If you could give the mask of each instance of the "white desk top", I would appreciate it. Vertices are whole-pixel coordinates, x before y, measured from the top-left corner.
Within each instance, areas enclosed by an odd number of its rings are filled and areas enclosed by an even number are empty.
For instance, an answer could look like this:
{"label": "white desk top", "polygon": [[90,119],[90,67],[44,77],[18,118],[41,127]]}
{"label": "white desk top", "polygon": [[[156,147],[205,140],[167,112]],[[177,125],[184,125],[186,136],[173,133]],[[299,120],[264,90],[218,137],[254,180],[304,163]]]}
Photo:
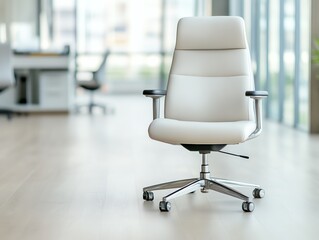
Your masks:
{"label": "white desk top", "polygon": [[15,69],[53,69],[51,70],[58,69],[63,69],[67,70],[69,67],[69,56],[62,56],[64,55],[58,56],[46,56],[18,55],[14,55],[13,60],[13,65]]}

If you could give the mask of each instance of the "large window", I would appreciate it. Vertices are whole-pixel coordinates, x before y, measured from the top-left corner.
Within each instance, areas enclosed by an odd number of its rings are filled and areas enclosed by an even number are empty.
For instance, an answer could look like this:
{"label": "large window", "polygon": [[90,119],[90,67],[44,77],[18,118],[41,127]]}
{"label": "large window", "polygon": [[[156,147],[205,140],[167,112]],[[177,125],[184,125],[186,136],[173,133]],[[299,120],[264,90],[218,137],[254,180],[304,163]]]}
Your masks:
{"label": "large window", "polygon": [[178,20],[182,17],[201,15],[207,14],[205,7],[211,0],[116,0],[112,1],[88,0],[0,0],[0,40],[7,38],[12,42],[14,48],[18,48],[25,51],[34,50],[60,50],[69,45],[78,67],[93,68],[98,64],[104,51],[110,49],[110,55],[107,62],[107,79],[108,89],[115,92],[120,91],[140,92],[141,89],[149,87],[154,88],[166,86],[167,78],[176,36],[175,32]]}
{"label": "large window", "polygon": [[295,76],[295,15],[295,9],[294,0],[285,0],[283,7],[283,29],[283,33],[282,37],[283,45],[283,62],[284,66],[281,66],[284,71],[283,91],[284,101],[282,121],[286,124],[292,126],[294,123],[294,81],[297,76]]}
{"label": "large window", "polygon": [[179,18],[187,16],[204,15],[205,0],[133,0],[135,1],[125,0],[104,1],[96,0],[75,0],[71,1],[59,0],[53,0],[52,41],[52,45],[61,47],[66,44],[74,45],[76,51],[78,65],[79,67],[91,65],[99,61],[99,57],[93,59],[91,55],[97,55],[103,53],[107,48],[111,53],[107,63],[107,79],[108,89],[115,92],[140,92],[141,89],[149,87],[152,88],[165,87],[175,41],[175,37],[176,25]]}
{"label": "large window", "polygon": [[[280,43],[279,38],[280,34],[279,27],[280,16],[279,5],[279,0],[269,0],[269,11],[268,15],[269,21],[269,33],[268,37],[269,45],[268,59],[269,67],[269,75],[267,80],[269,83],[268,85],[269,97],[267,100],[269,106],[266,110],[266,115],[273,119],[279,120],[279,81],[280,77],[279,73],[280,65]],[[271,17],[269,16],[271,12]]]}
{"label": "large window", "polygon": [[297,101],[299,101],[299,109],[298,113],[299,124],[301,128],[307,129],[309,122],[309,83],[309,62],[310,56],[309,58],[310,46],[309,44],[310,40],[310,24],[309,20],[310,12],[310,0],[303,0],[301,5],[301,2],[299,2],[299,6],[296,6],[296,9],[300,9],[299,12],[300,16],[300,20],[298,28],[300,32],[300,45],[296,47],[300,49],[300,55],[297,57],[300,61],[300,65],[298,70],[297,68],[297,74],[300,74],[299,82],[298,87],[298,97]]}
{"label": "large window", "polygon": [[40,41],[39,36],[38,11],[39,9],[37,0],[0,0],[0,35],[1,41],[9,41],[14,49],[21,50],[21,51],[36,50],[39,48]]}
{"label": "large window", "polygon": [[265,105],[267,117],[298,128],[307,129],[309,116],[308,116],[309,62],[309,37],[310,29],[309,22],[310,0],[303,0],[301,5],[301,0],[281,0],[239,1],[233,0],[231,3],[231,13],[234,15],[239,15],[244,17],[247,27],[247,33],[251,51],[254,74],[257,88],[268,90],[270,94]]}

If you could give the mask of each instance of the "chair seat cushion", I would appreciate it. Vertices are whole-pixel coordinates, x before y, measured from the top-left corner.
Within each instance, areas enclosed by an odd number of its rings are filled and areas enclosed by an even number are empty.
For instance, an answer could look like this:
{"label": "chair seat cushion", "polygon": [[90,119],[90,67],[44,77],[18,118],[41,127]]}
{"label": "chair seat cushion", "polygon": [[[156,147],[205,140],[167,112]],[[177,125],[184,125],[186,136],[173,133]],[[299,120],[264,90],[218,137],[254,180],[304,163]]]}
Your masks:
{"label": "chair seat cushion", "polygon": [[256,126],[255,122],[251,121],[222,122],[202,122],[182,121],[164,118],[158,118],[153,121],[149,127],[149,135],[152,139],[167,143],[174,144],[237,144],[246,141],[251,133],[255,130]]}
{"label": "chair seat cushion", "polygon": [[83,88],[87,90],[89,90],[93,91],[99,89],[101,85],[97,82],[93,80],[89,81],[78,81],[78,85]]}

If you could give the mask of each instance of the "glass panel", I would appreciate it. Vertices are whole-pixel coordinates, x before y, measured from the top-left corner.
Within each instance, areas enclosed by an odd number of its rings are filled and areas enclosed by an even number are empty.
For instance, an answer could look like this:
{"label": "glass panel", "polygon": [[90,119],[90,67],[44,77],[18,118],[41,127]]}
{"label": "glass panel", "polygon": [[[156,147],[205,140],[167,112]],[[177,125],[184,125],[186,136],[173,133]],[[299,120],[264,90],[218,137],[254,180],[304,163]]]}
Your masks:
{"label": "glass panel", "polygon": [[269,78],[270,76],[269,89],[270,95],[268,100],[270,105],[270,114],[269,112],[271,118],[277,120],[279,119],[279,66],[280,68],[279,59],[279,0],[270,0],[269,25],[269,51],[268,55],[269,59]]}
{"label": "glass panel", "polygon": [[[204,0],[155,0],[151,1],[145,0],[138,0],[134,1],[124,0],[109,1],[91,0],[78,0],[77,11],[77,50],[81,53],[101,53],[106,48],[110,49],[111,55],[108,60],[107,68],[109,83],[114,87],[109,89],[121,89],[115,85],[122,86],[127,82],[127,86],[131,86],[133,90],[138,86],[143,89],[142,84],[146,84],[150,87],[155,88],[159,88],[159,79],[166,83],[167,76],[169,71],[169,64],[175,43],[176,31],[176,27],[178,19],[185,16],[192,16],[198,13],[203,13],[204,4]],[[165,7],[163,16],[162,10]],[[136,87],[132,85],[136,83]]]}
{"label": "glass panel", "polygon": [[159,54],[117,54],[115,55],[111,55],[109,60],[108,67],[108,74],[109,78],[116,81],[120,81],[124,79],[131,81],[154,81],[158,79],[159,72],[160,58]]}
{"label": "glass panel", "polygon": [[301,9],[300,8],[301,14],[301,56],[300,60],[301,68],[300,84],[299,89],[299,126],[303,129],[309,129],[309,63],[309,54],[310,48],[309,44],[310,40],[310,25],[309,21],[310,11],[310,0],[302,0]]}
{"label": "glass panel", "polygon": [[75,0],[67,0],[69,1],[61,0],[53,0],[53,30],[52,28],[53,33],[53,37],[50,48],[62,49],[65,45],[74,46],[75,40]]}
{"label": "glass panel", "polygon": [[[252,64],[254,72],[258,74],[258,78],[260,82],[260,88],[268,90],[269,94],[267,108],[267,117],[278,121],[282,119],[285,124],[292,126],[296,126],[294,121],[297,113],[299,120],[297,127],[307,129],[309,124],[309,60],[310,24],[309,20],[311,1],[291,0],[261,0],[258,2],[260,11],[259,15],[255,3],[251,0],[243,1],[243,6],[240,6],[238,2],[230,1],[232,12],[237,13],[240,9],[233,8],[243,8],[247,31],[247,37],[250,42],[250,48],[252,55]],[[300,1],[301,23],[301,31],[300,35],[301,41],[301,49],[297,54],[300,58],[296,59],[296,50],[295,42],[296,28],[295,23],[297,14],[295,10],[297,2]],[[294,83],[298,83],[295,74],[299,72],[295,68],[300,63],[300,74],[299,85],[296,90]],[[253,25],[259,21],[259,32],[257,27]],[[284,6],[281,14],[281,3]],[[266,12],[269,4],[269,13]],[[280,90],[285,94],[281,95]],[[295,100],[299,97],[299,102]],[[269,25],[267,30],[267,21]]]}
{"label": "glass panel", "polygon": [[[105,2],[98,0],[89,1],[87,0],[80,0],[78,3],[78,15],[77,19],[78,29],[78,51],[83,52],[89,52],[104,51],[105,48],[109,48],[113,52],[136,52],[147,51],[145,52],[159,51],[160,41],[159,43],[161,5],[159,0],[150,2],[145,0],[127,1],[122,0]],[[141,11],[136,11],[138,9]]]}
{"label": "glass panel", "polygon": [[284,20],[285,48],[284,56],[285,78],[285,87],[284,110],[284,123],[285,123],[291,126],[294,124],[294,77],[295,56],[294,52],[295,30],[295,15],[294,0],[285,0],[284,16]]}
{"label": "glass panel", "polygon": [[85,0],[78,0],[77,3],[77,47],[77,51],[81,53],[85,52],[88,53],[104,52],[105,46],[106,37],[107,37],[105,33],[108,25],[107,16],[109,16],[109,11],[107,7],[106,9],[106,4],[102,1],[93,0],[89,1]]}
{"label": "glass panel", "polygon": [[[81,66],[83,66],[83,55],[87,55],[84,59],[90,59],[89,55],[96,54],[101,54],[105,49],[109,49],[111,53],[108,59],[107,64],[108,83],[111,89],[119,89],[126,84],[133,89],[146,87],[155,88],[159,87],[159,79],[166,83],[175,42],[176,32],[176,27],[178,19],[185,16],[191,16],[204,13],[205,0],[138,0],[134,1],[126,0],[105,1],[95,0],[74,0],[70,1],[60,0],[53,0],[53,18],[54,34],[53,45],[58,46],[72,44],[76,33],[76,44],[77,52],[81,58],[76,62],[82,62]],[[143,87],[144,84],[148,85]]]}
{"label": "glass panel", "polygon": [[260,67],[259,71],[260,77],[259,75],[260,83],[260,89],[264,90],[265,88],[266,90],[267,69],[267,20],[266,12],[267,8],[267,0],[261,0],[260,3],[260,8],[261,6],[260,13],[260,61]]}
{"label": "glass panel", "polygon": [[144,88],[157,88],[159,81],[160,62],[161,32],[161,0],[152,1],[142,0],[133,1],[124,0],[105,3],[109,13],[108,18],[104,21],[108,24],[104,30],[106,38],[104,47],[111,49],[111,55],[108,66],[108,74],[110,90],[117,92],[118,91],[126,92],[131,91],[139,91]]}
{"label": "glass panel", "polygon": [[25,1],[17,0],[7,1],[7,6],[10,13],[10,22],[11,20],[10,29],[10,35],[12,47],[17,50],[26,51],[32,51],[39,50],[40,45],[39,45],[38,22],[38,17],[37,11],[38,7],[37,4],[37,0],[23,0]]}
{"label": "glass panel", "polygon": [[244,12],[244,17],[246,25],[246,30],[247,40],[250,46],[251,38],[251,12],[252,0],[245,0],[243,4],[245,5],[243,6]]}

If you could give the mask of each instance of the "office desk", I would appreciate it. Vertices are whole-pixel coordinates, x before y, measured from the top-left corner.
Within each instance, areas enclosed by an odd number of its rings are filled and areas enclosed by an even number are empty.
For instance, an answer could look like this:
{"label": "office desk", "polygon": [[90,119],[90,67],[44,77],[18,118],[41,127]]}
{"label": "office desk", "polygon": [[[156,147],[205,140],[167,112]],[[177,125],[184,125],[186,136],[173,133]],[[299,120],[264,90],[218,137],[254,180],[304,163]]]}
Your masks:
{"label": "office desk", "polygon": [[34,54],[30,55],[14,55],[13,61],[13,65],[15,69],[34,69],[38,70],[42,69],[61,70],[68,70],[69,68],[69,56],[62,55],[38,54]]}
{"label": "office desk", "polygon": [[40,54],[18,55],[14,55],[13,62],[17,83],[15,87],[7,90],[4,94],[0,95],[1,106],[7,107],[15,111],[26,112],[67,112],[71,109],[73,100],[74,90],[73,72],[70,66],[70,60],[69,55],[49,54]]}

